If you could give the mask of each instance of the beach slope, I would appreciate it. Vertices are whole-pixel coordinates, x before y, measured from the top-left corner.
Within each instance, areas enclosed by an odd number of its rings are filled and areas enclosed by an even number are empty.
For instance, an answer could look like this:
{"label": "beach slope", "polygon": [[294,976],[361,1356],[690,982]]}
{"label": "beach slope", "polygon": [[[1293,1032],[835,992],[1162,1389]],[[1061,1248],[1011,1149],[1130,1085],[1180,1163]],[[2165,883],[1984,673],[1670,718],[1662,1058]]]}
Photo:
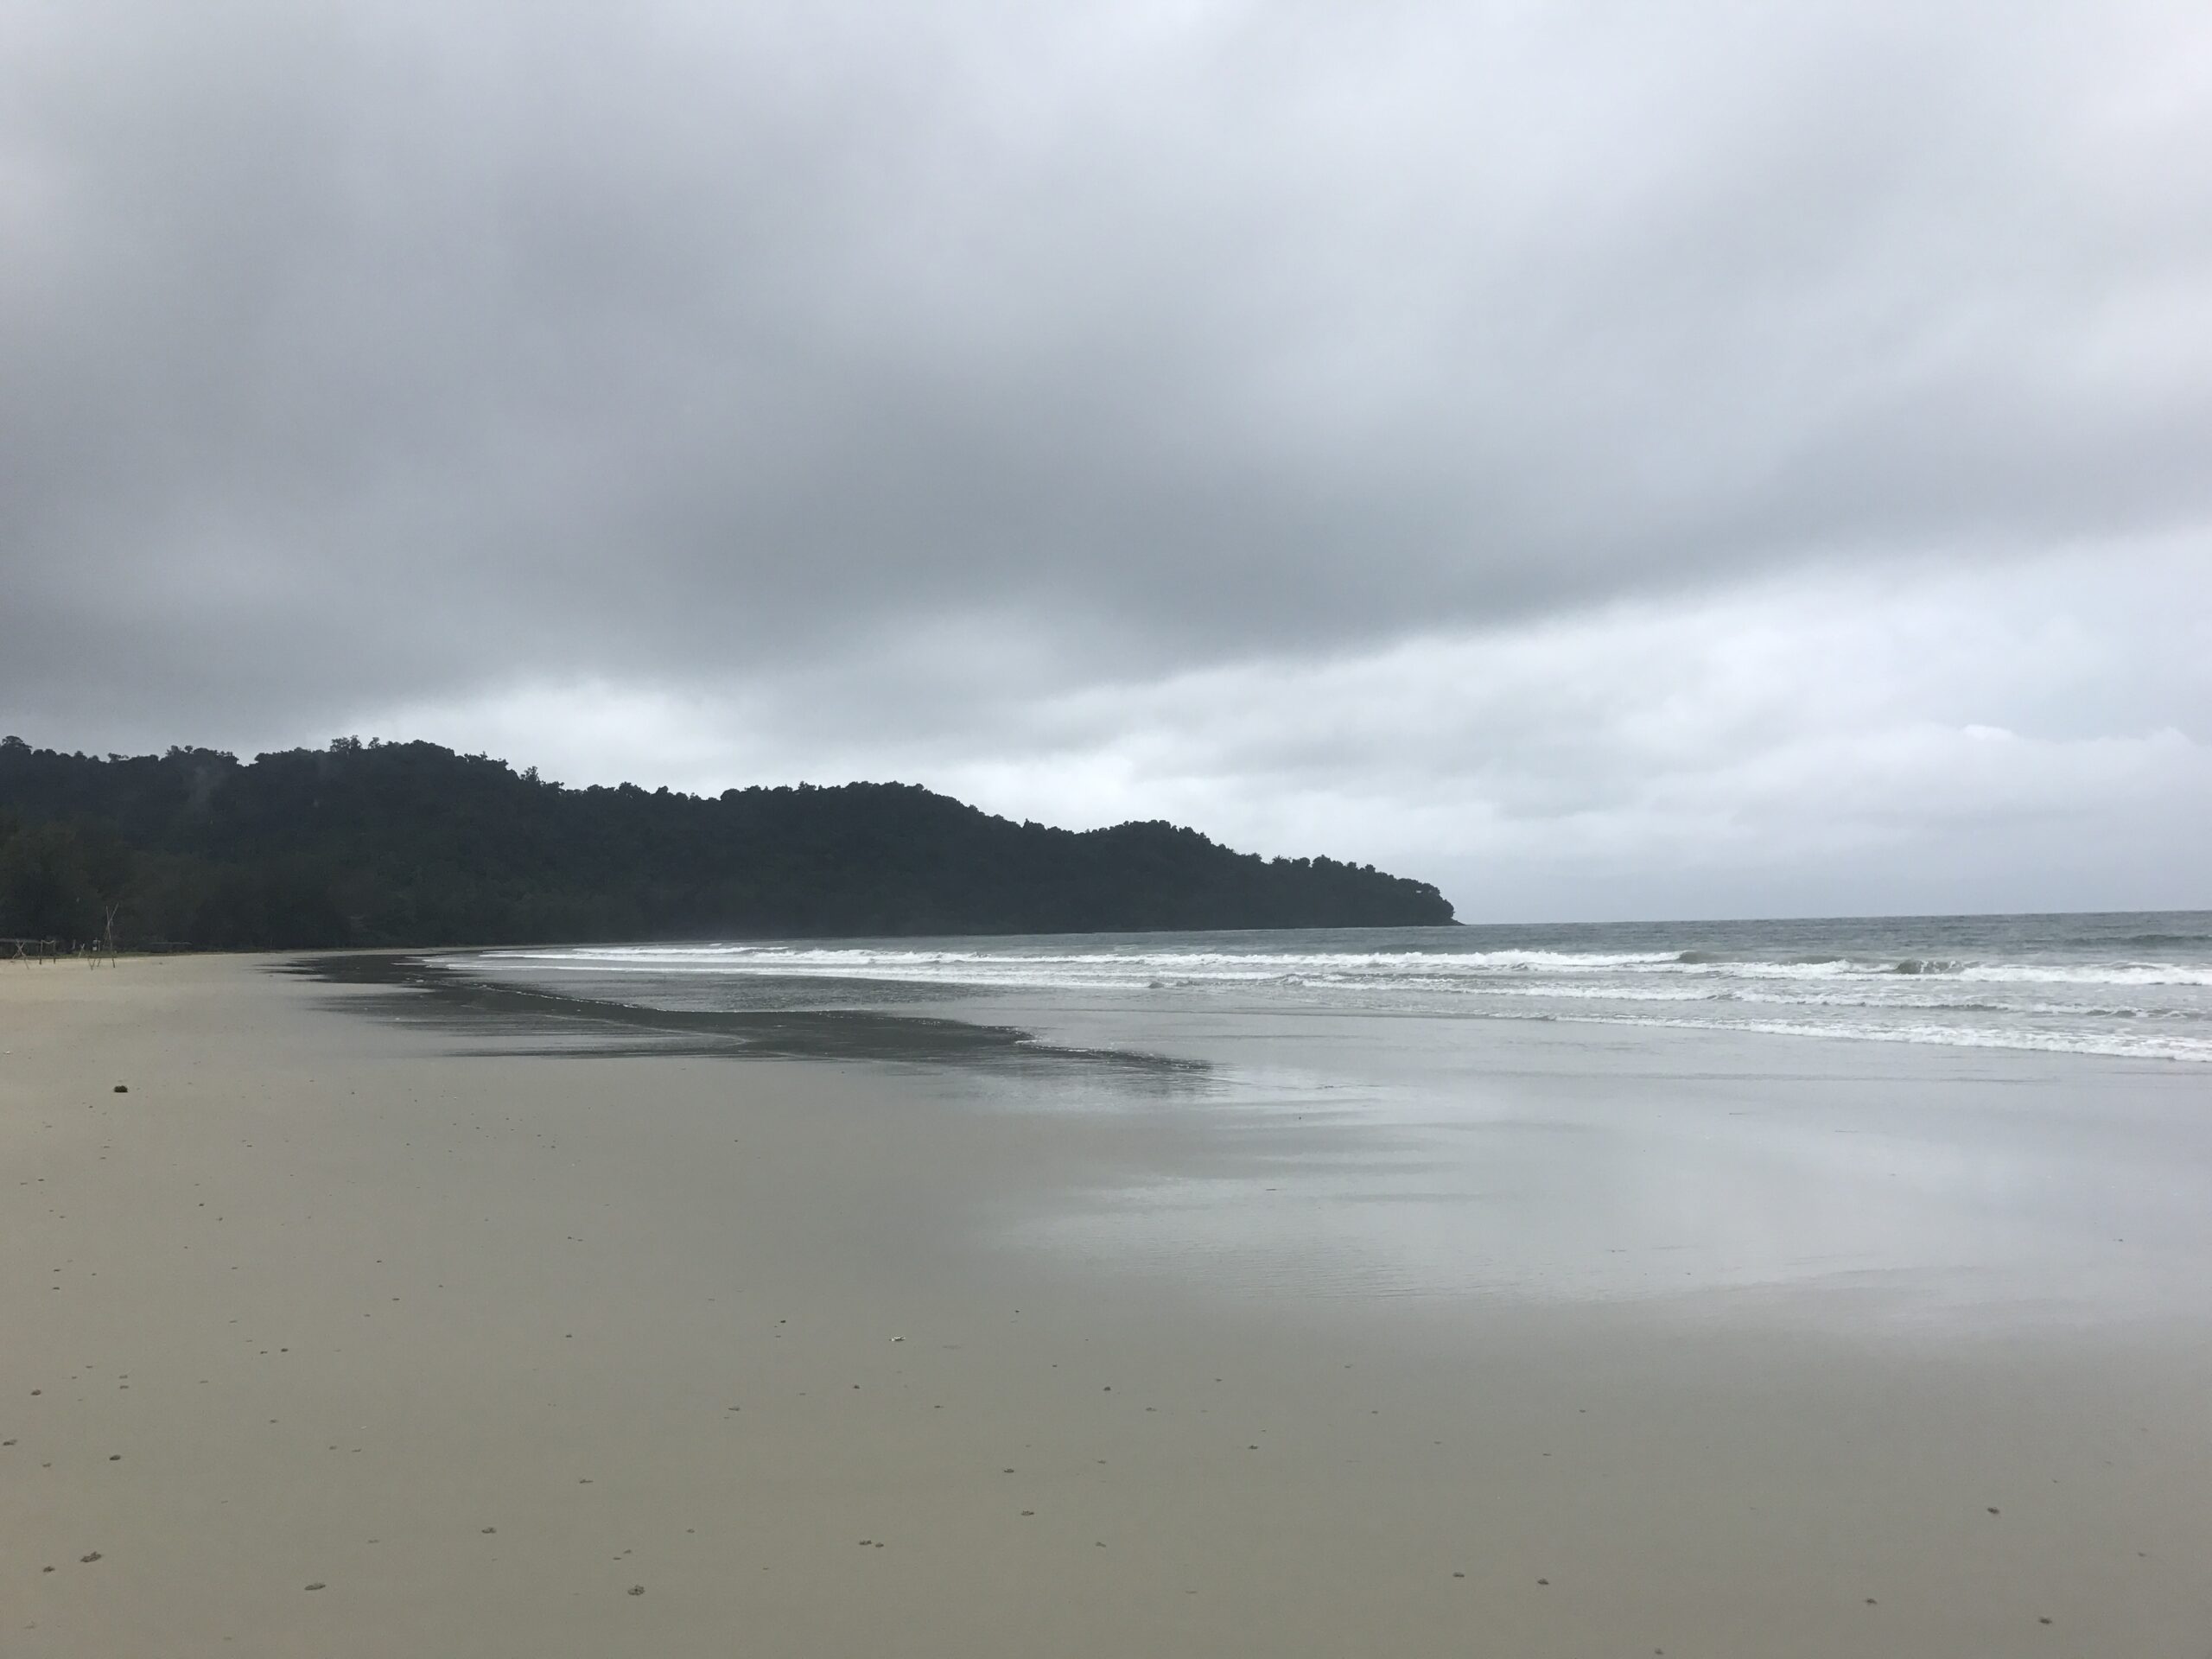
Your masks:
{"label": "beach slope", "polygon": [[1225,1139],[1187,1102],[1104,1112],[977,1106],[956,1071],[905,1065],[534,1054],[397,1019],[403,990],[336,991],[245,958],[0,971],[0,1649],[11,1656],[938,1654],[2125,1655],[2199,1659],[2212,1648],[2212,1367],[2189,1333],[1858,1338],[1669,1310],[1218,1297],[1195,1261],[1177,1278],[1020,1248],[1027,1221],[1183,1170],[1265,1159],[1264,1136]]}

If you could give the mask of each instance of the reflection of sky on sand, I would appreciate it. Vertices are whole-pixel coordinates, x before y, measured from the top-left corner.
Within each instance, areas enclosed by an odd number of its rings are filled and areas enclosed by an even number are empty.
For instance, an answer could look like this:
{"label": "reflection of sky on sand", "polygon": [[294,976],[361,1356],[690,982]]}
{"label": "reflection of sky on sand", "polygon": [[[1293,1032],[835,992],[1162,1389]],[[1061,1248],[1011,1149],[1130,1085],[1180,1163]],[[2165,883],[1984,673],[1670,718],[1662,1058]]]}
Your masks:
{"label": "reflection of sky on sand", "polygon": [[1007,1195],[1000,1218],[1011,1242],[1287,1307],[1301,1299],[1560,1305],[1660,1301],[1840,1323],[1938,1322],[1948,1328],[2126,1320],[2212,1325],[2212,1121],[2197,1067],[2079,1055],[1896,1046],[1691,1031],[1024,992],[913,998],[892,983],[852,982],[825,1000],[817,982],[752,978],[734,999],[725,983],[565,976],[556,992],[452,973],[440,964],[362,957],[302,965],[321,976],[415,991],[387,1007],[452,1030],[459,1052],[780,1058],[898,1067],[916,1095],[1039,1123],[1081,1114],[1089,1179]]}
{"label": "reflection of sky on sand", "polygon": [[[1586,1028],[1410,1019],[1280,1021],[1234,1016],[1143,1036],[1151,1047],[1216,1061],[1220,1084],[1194,1103],[1220,1155],[1198,1170],[1160,1170],[1020,1229],[1023,1242],[1101,1256],[1231,1294],[1294,1298],[1394,1295],[1580,1303],[1716,1292],[1821,1318],[1931,1319],[1988,1325],[2204,1315],[2203,1267],[2212,1260],[2212,1122],[2193,1072],[2070,1057],[1945,1053],[1662,1031],[1597,1038]],[[1014,1009],[991,1007],[1065,1042],[1130,1040],[1108,1017]]]}

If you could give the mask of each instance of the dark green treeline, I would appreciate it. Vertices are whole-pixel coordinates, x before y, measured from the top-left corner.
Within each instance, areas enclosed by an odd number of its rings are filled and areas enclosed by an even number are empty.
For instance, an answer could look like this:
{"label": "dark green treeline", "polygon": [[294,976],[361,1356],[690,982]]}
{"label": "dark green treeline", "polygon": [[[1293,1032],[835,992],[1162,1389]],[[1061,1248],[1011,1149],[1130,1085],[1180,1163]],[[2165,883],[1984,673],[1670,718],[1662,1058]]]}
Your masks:
{"label": "dark green treeline", "polygon": [[633,787],[569,789],[499,761],[422,743],[334,742],[327,750],[264,753],[248,764],[215,750],[174,749],[161,756],[104,758],[36,749],[12,736],[0,741],[0,935],[99,939],[111,909],[122,944],[268,948],[736,937],[892,935],[1449,924],[1452,909],[1433,886],[1323,858],[1269,861],[1232,852],[1191,830],[1152,821],[1080,833],[999,818],[918,786],[884,784],[733,790],[712,798]]}

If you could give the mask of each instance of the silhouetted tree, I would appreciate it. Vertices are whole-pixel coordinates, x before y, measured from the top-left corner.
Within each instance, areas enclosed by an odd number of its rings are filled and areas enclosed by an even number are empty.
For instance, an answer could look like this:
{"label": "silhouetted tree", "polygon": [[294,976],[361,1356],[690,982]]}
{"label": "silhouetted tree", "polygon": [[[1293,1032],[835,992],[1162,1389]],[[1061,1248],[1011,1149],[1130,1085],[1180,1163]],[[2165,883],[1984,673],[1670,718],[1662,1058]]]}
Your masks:
{"label": "silhouetted tree", "polygon": [[238,948],[727,936],[906,934],[1446,924],[1452,912],[1433,887],[1325,858],[1265,861],[1222,848],[1194,830],[1153,821],[1081,833],[1004,820],[914,785],[868,784],[732,790],[710,799],[632,786],[569,790],[490,759],[422,743],[378,743],[342,738],[326,750],[264,753],[248,764],[215,750],[175,748],[160,756],[90,758],[0,741],[0,897],[10,931],[92,939],[113,918],[126,938]]}

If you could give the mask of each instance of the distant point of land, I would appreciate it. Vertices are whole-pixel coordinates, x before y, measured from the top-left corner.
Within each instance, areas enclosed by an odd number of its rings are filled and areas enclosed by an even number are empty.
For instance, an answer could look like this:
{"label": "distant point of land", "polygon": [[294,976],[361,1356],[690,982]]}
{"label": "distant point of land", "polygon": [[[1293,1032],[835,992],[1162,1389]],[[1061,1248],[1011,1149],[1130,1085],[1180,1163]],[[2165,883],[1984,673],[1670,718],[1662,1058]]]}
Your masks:
{"label": "distant point of land", "polygon": [[213,948],[303,948],[734,937],[826,937],[1450,925],[1453,908],[1432,885],[1325,857],[1264,859],[1222,847],[1195,830],[1155,820],[1080,832],[1001,818],[919,786],[894,784],[733,789],[710,798],[625,785],[570,789],[484,755],[463,755],[429,743],[335,741],[328,748],[264,753],[246,763],[225,752],[187,747],[137,758],[62,753],[0,739],[0,935]]}

